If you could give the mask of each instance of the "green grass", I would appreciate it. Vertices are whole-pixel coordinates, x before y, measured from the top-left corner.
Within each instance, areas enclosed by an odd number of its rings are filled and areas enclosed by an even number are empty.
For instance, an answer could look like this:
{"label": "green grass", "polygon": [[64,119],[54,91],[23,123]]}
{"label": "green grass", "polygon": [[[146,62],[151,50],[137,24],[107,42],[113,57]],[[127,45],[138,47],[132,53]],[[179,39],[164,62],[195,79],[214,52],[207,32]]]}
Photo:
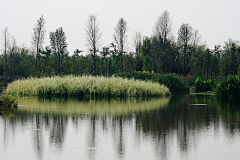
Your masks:
{"label": "green grass", "polygon": [[143,97],[162,96],[166,96],[170,94],[169,89],[163,85],[157,83],[131,79],[126,79],[119,77],[112,77],[110,78],[102,77],[82,76],[84,77],[68,76],[60,77],[56,77],[36,78],[30,78],[21,80],[17,80],[9,84],[5,92],[8,94],[12,94],[24,96],[53,96],[76,97]]}

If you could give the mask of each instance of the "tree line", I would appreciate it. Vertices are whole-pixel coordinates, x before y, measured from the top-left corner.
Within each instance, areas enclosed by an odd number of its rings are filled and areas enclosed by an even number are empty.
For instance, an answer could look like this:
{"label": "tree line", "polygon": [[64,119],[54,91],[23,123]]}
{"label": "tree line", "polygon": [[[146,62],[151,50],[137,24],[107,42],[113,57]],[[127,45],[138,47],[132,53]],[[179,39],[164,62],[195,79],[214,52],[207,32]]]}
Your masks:
{"label": "tree line", "polygon": [[11,36],[7,26],[2,32],[2,46],[0,58],[0,76],[1,80],[12,80],[16,78],[34,76],[32,77],[63,75],[99,75],[110,76],[116,73],[122,72],[143,71],[154,73],[173,73],[185,76],[189,74],[208,78],[212,78],[218,76],[224,76],[230,74],[235,75],[239,73],[240,69],[240,41],[228,39],[223,46],[215,45],[214,49],[208,48],[206,43],[201,43],[201,36],[198,30],[194,29],[187,23],[183,23],[178,30],[177,38],[175,38],[172,32],[172,21],[168,11],[164,11],[158,18],[153,28],[153,34],[150,36],[142,36],[142,32],[135,32],[132,38],[133,49],[129,49],[128,30],[128,26],[126,20],[120,18],[114,29],[113,42],[105,46],[101,46],[102,34],[97,19],[97,15],[92,14],[87,18],[86,29],[86,41],[89,52],[85,53],[77,48],[71,56],[67,49],[68,45],[66,35],[62,27],[58,28],[49,34],[50,44],[44,47],[44,41],[46,37],[45,21],[42,15],[33,28],[31,48],[23,46],[17,46],[15,37]]}

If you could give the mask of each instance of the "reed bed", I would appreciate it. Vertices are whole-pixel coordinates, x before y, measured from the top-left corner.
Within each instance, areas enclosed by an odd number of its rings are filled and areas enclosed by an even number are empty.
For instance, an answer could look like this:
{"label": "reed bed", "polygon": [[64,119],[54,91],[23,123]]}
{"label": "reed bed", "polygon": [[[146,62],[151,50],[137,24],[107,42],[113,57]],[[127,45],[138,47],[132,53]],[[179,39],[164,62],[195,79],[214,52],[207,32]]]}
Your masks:
{"label": "reed bed", "polygon": [[170,94],[169,89],[163,85],[157,83],[131,79],[126,79],[119,77],[110,77],[112,78],[85,76],[81,77],[75,76],[67,76],[61,77],[55,76],[57,77],[36,78],[32,78],[17,80],[9,84],[6,90],[6,94],[13,94],[23,96],[53,96],[62,97],[60,96],[69,97],[144,97],[161,96],[165,96]]}

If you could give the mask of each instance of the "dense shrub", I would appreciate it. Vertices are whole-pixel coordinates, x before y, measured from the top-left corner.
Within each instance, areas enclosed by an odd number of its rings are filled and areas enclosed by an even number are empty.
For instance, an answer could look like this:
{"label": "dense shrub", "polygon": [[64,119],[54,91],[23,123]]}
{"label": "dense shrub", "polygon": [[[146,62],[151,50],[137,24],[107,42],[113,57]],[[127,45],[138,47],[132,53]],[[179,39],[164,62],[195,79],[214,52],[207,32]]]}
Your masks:
{"label": "dense shrub", "polygon": [[59,96],[82,97],[140,97],[161,96],[165,96],[170,94],[169,89],[163,85],[159,85],[158,83],[141,81],[142,80],[127,79],[116,77],[107,78],[105,77],[100,77],[84,76],[80,77],[68,76],[60,77],[56,77],[36,78],[32,78],[14,81],[14,82],[9,84],[5,92],[9,94],[24,95]]}
{"label": "dense shrub", "polygon": [[207,80],[200,77],[197,77],[195,81],[195,84],[196,90],[198,93],[201,92],[213,91],[216,86],[216,81],[213,79],[207,79]]}
{"label": "dense shrub", "polygon": [[5,95],[1,95],[0,98],[0,109],[10,109],[17,108],[17,104],[16,97],[12,96],[13,95],[3,94]]}
{"label": "dense shrub", "polygon": [[123,73],[119,73],[115,74],[115,76],[125,78],[131,79],[131,78],[147,81],[153,79],[154,79],[159,75],[157,74],[148,73],[140,72],[127,72]]}
{"label": "dense shrub", "polygon": [[185,81],[178,76],[171,74],[162,74],[164,75],[159,75],[152,81],[157,81],[158,83],[163,84],[168,87],[171,93],[176,94],[181,92],[185,92],[188,91],[188,87]]}
{"label": "dense shrub", "polygon": [[163,84],[167,87],[168,87],[171,93],[174,94],[182,92],[188,91],[188,87],[185,81],[178,76],[173,74],[154,74],[150,73],[136,72],[129,72],[125,73],[119,73],[114,75],[117,76],[125,78],[130,78],[139,79],[143,80],[148,81],[150,80],[154,82],[158,82],[159,84]]}
{"label": "dense shrub", "polygon": [[217,96],[221,97],[222,98],[239,98],[240,94],[240,80],[239,76],[235,75],[237,76],[230,76],[230,75],[226,77],[222,77],[222,80],[218,83],[217,83],[215,88],[214,91],[216,92]]}

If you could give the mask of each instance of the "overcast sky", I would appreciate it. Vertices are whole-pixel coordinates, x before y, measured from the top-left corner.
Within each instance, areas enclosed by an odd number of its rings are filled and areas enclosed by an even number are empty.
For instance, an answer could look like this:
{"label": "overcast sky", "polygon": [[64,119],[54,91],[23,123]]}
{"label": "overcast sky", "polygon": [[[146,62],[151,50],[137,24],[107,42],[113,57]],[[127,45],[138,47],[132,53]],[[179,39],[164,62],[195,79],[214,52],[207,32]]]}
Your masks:
{"label": "overcast sky", "polygon": [[[166,10],[169,12],[172,20],[173,35],[177,38],[177,32],[182,23],[189,23],[194,29],[198,29],[200,34],[202,35],[202,42],[206,41],[208,47],[212,48],[216,45],[220,44],[221,45],[230,38],[240,41],[240,0],[141,0],[59,0],[0,0],[0,27],[1,31],[8,26],[10,34],[17,39],[17,44],[31,47],[31,36],[33,31],[33,27],[42,14],[46,22],[45,26],[46,30],[46,36],[44,46],[49,44],[49,32],[55,31],[57,28],[62,27],[67,36],[68,50],[71,55],[76,48],[87,52],[85,37],[86,22],[89,14],[96,14],[98,23],[100,24],[100,30],[103,32],[102,37],[102,45],[109,45],[113,40],[114,29],[118,21],[122,17],[127,21],[128,27],[128,36],[129,48],[132,48],[132,36],[135,31],[140,31],[145,36],[150,36],[154,25],[158,17]],[[1,36],[1,43],[2,41],[2,34]]]}

